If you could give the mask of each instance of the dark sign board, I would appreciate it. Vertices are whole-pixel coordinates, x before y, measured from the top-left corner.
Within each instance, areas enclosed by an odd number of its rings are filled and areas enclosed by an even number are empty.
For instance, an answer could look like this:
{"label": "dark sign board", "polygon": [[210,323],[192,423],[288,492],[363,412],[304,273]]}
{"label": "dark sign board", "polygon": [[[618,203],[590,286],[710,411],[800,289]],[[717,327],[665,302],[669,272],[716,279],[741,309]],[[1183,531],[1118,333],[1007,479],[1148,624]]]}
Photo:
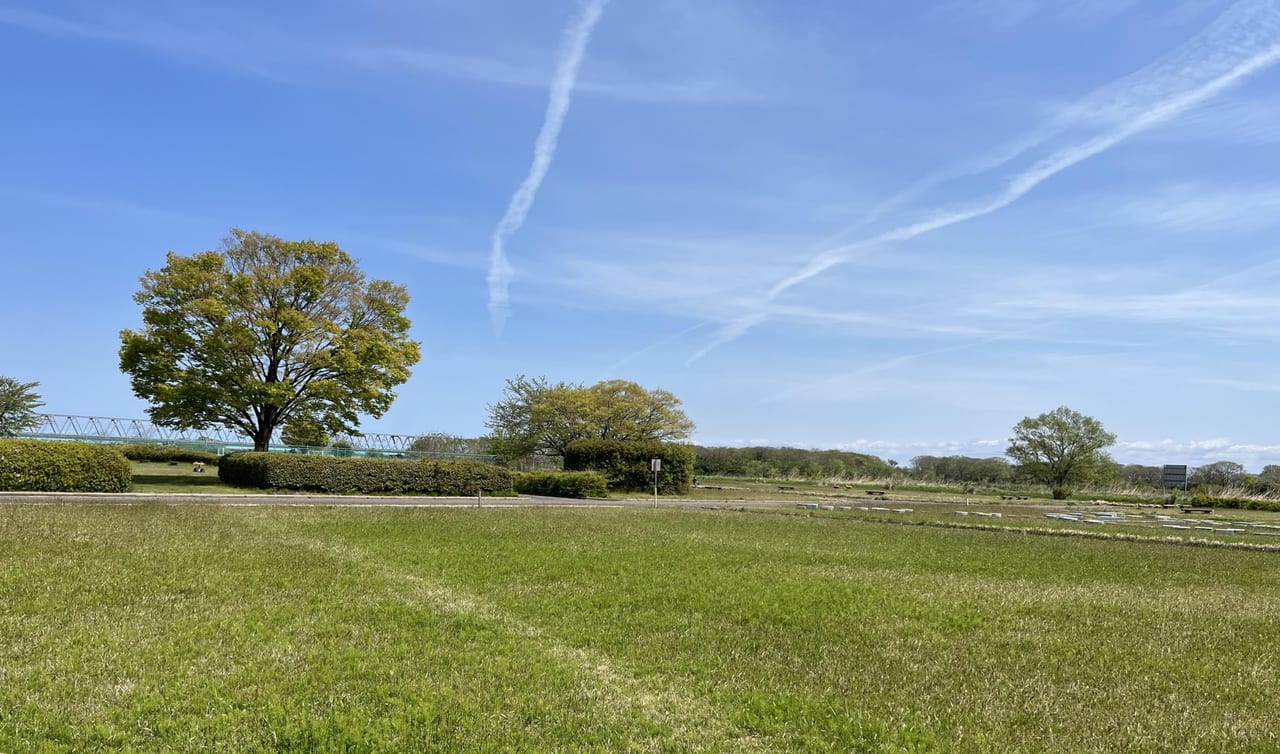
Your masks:
{"label": "dark sign board", "polygon": [[1187,471],[1188,467],[1185,465],[1164,465],[1162,468],[1162,484],[1165,486],[1184,486],[1187,481]]}

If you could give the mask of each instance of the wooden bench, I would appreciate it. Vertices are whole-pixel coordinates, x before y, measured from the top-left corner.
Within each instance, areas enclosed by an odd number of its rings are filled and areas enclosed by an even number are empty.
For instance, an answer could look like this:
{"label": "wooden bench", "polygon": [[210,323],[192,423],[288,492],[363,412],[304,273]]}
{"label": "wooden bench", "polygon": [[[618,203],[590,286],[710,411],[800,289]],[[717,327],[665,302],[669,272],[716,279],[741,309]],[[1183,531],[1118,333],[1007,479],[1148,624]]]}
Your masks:
{"label": "wooden bench", "polygon": [[1196,513],[1213,514],[1213,508],[1198,507],[1180,506],[1180,511],[1184,513]]}
{"label": "wooden bench", "polygon": [[885,491],[877,490],[868,490],[864,492],[867,496],[876,497],[883,497],[887,494]]}

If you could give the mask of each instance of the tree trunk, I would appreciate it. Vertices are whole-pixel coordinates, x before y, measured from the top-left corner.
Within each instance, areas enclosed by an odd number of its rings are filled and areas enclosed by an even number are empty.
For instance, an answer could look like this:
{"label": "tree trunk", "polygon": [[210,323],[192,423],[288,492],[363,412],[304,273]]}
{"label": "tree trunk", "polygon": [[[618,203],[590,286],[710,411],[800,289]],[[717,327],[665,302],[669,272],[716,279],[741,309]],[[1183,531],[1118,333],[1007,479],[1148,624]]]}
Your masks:
{"label": "tree trunk", "polygon": [[261,407],[258,415],[259,419],[254,436],[254,450],[264,452],[269,450],[270,441],[274,430],[280,422],[280,411],[278,407],[271,405],[266,405]]}
{"label": "tree trunk", "polygon": [[264,422],[263,424],[258,427],[253,438],[255,451],[265,452],[269,450],[272,428]]}

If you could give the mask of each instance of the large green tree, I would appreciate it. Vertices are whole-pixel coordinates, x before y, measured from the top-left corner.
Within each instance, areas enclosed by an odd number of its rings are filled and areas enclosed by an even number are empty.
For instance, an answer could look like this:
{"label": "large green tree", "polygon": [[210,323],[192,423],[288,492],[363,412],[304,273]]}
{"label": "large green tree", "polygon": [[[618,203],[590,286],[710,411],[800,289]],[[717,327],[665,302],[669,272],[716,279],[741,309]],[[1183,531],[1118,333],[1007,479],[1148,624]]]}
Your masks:
{"label": "large green tree", "polygon": [[667,441],[688,438],[695,425],[680,409],[681,401],[669,391],[658,389],[649,390],[631,381],[609,380],[586,386],[565,382],[551,383],[542,377],[530,379],[522,375],[507,381],[503,399],[489,406],[488,426],[494,454],[506,459],[522,458],[530,455],[563,456],[568,445],[578,440],[589,439],[628,441],[660,440]]}
{"label": "large green tree", "polygon": [[1026,417],[1015,426],[1006,455],[1018,464],[1019,470],[1024,476],[1048,485],[1064,495],[1068,485],[1081,483],[1112,471],[1113,463],[1104,449],[1116,443],[1116,436],[1106,431],[1099,421],[1063,406],[1035,417]]}
{"label": "large green tree", "polygon": [[409,299],[405,287],[382,280],[367,280],[351,257],[334,242],[292,241],[261,233],[233,229],[221,248],[185,256],[170,252],[162,269],[145,273],[135,299],[143,308],[143,328],[121,331],[120,367],[130,378],[134,394],[151,402],[150,417],[157,425],[196,430],[218,425],[241,431],[252,439],[256,450],[267,450],[273,433],[296,415],[328,432],[357,434],[360,415],[382,416],[395,398],[393,388],[405,382],[420,357],[419,345],[408,336],[410,321],[403,315]]}
{"label": "large green tree", "polygon": [[35,389],[39,383],[35,382],[23,383],[13,378],[0,376],[0,437],[12,437],[40,425],[36,410],[44,405]]}
{"label": "large green tree", "polygon": [[316,421],[310,417],[295,414],[287,420],[281,429],[280,434],[281,442],[290,446],[322,448],[329,445],[332,439],[327,431]]}

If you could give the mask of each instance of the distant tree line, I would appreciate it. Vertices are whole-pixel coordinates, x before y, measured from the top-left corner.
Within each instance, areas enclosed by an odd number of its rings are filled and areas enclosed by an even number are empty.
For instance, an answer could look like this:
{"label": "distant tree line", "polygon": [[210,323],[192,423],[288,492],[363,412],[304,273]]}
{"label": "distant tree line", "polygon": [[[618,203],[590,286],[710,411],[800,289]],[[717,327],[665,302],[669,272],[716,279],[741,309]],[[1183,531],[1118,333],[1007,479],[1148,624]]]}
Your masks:
{"label": "distant tree line", "polygon": [[950,456],[942,457],[925,455],[916,457],[911,460],[909,469],[912,476],[923,481],[950,483],[966,483],[992,485],[1009,484],[1014,478],[1014,469],[1004,458],[978,458],[963,456]]}
{"label": "distant tree line", "polygon": [[695,471],[698,475],[821,479],[826,478],[883,477],[893,473],[895,465],[876,456],[839,450],[819,450],[785,447],[728,447],[696,446]]}
{"label": "distant tree line", "polygon": [[413,452],[435,454],[478,455],[488,455],[492,453],[491,442],[488,437],[474,438],[467,438],[447,433],[435,432],[418,436],[407,449]]}
{"label": "distant tree line", "polygon": [[[1024,469],[1001,458],[981,458],[962,456],[919,456],[912,459],[908,469],[911,477],[923,481],[945,483],[994,485],[1032,483],[1036,482]],[[1230,461],[1218,461],[1189,469],[1187,488],[1191,491],[1219,491],[1233,487],[1250,494],[1280,495],[1280,465],[1266,465],[1259,474],[1248,474],[1242,464]],[[1118,485],[1154,491],[1162,489],[1162,468],[1158,466],[1110,462],[1098,465],[1089,481],[1095,486]]]}

